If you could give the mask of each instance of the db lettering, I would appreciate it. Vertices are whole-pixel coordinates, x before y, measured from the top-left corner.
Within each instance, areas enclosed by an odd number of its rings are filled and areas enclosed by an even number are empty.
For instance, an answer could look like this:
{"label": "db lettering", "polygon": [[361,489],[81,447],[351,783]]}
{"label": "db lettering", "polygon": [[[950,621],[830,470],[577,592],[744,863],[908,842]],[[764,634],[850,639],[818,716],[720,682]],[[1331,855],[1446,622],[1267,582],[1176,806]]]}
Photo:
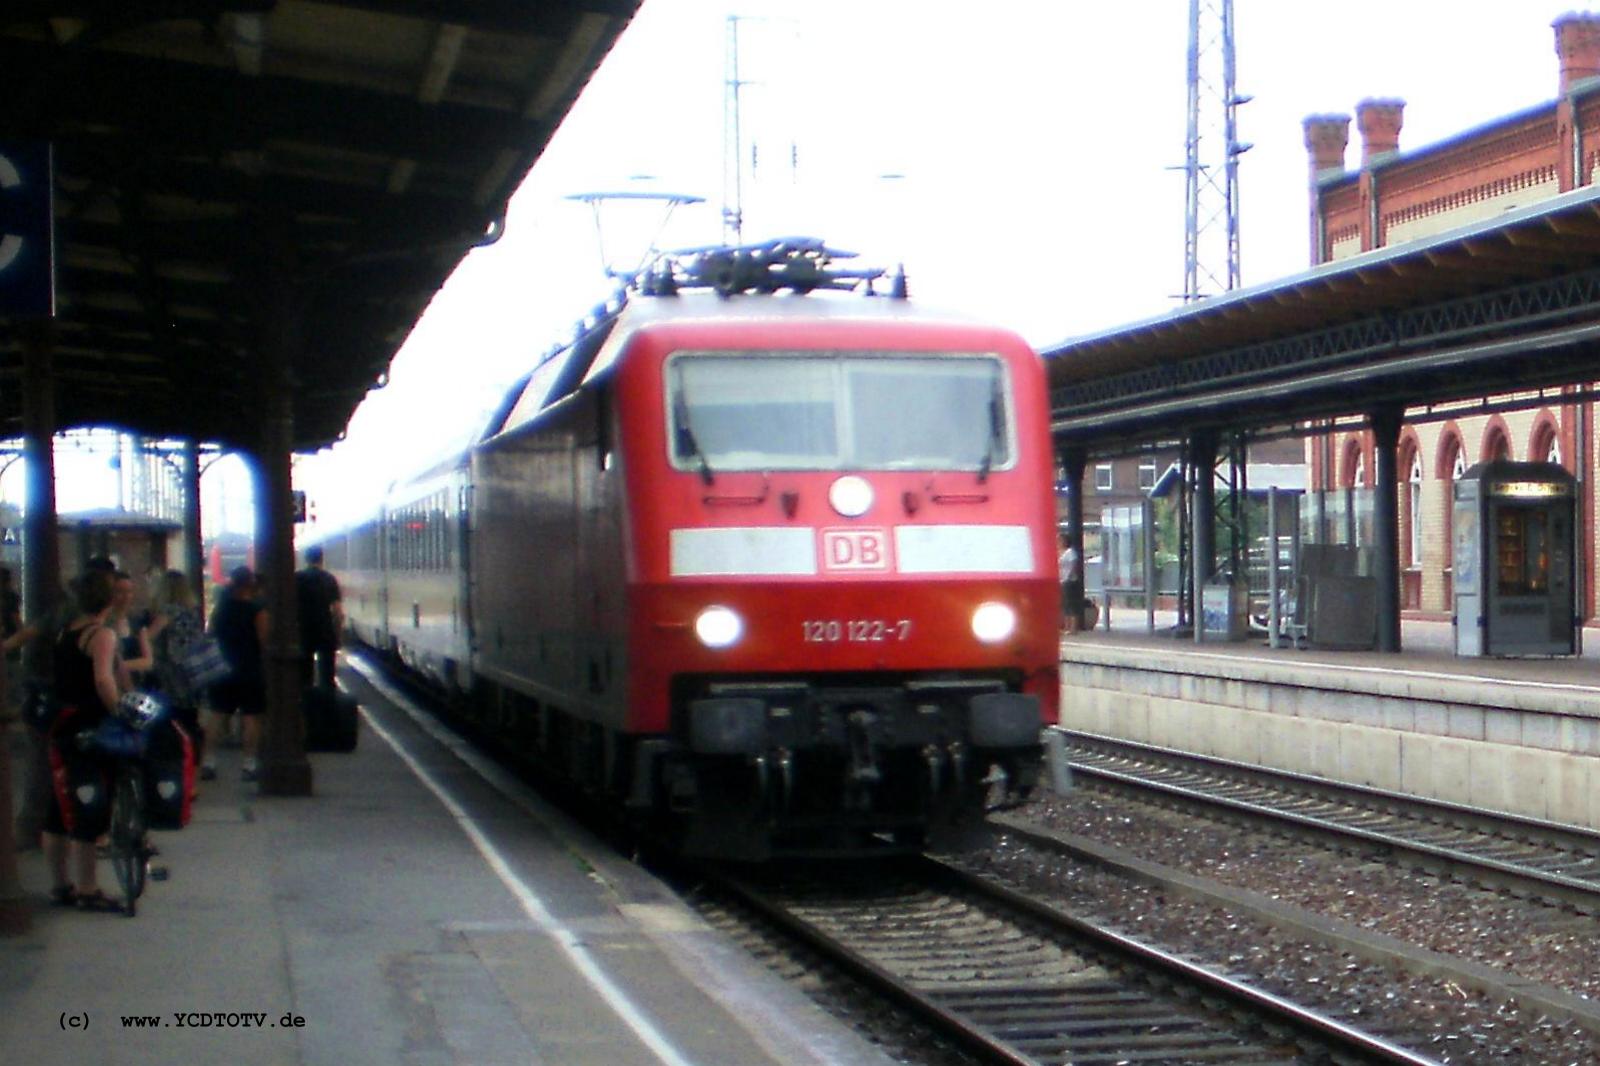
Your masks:
{"label": "db lettering", "polygon": [[889,562],[886,531],[881,529],[823,530],[823,556],[825,569],[838,571],[861,570],[887,570]]}

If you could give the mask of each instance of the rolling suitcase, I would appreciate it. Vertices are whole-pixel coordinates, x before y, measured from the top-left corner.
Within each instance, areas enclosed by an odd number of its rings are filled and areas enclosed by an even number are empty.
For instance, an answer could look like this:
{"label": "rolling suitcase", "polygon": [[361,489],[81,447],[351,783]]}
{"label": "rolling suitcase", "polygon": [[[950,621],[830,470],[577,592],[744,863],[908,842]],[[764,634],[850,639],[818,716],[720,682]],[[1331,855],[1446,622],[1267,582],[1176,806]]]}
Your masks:
{"label": "rolling suitcase", "polygon": [[328,752],[347,753],[353,751],[357,745],[358,725],[357,702],[354,697],[340,690],[312,686],[302,693],[302,706],[305,717],[305,748],[307,752]]}

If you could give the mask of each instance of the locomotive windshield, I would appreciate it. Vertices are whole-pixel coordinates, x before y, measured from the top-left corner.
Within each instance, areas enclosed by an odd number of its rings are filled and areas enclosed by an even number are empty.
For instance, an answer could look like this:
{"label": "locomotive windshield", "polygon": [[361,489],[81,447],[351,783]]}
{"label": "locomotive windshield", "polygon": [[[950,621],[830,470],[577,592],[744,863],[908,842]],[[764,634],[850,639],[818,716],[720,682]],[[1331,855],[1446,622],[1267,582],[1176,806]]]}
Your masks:
{"label": "locomotive windshield", "polygon": [[1012,454],[1006,369],[998,358],[985,355],[806,353],[679,354],[669,362],[667,372],[671,447],[675,465],[687,469],[722,471],[791,469],[968,470],[986,473],[1010,466]]}

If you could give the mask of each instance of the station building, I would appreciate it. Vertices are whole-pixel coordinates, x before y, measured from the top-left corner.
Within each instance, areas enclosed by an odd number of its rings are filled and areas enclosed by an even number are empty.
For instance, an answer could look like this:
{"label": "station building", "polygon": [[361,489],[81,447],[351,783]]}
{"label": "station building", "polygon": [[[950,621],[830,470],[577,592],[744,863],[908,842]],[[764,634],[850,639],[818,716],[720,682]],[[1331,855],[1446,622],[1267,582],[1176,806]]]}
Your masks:
{"label": "station building", "polygon": [[[1600,181],[1600,15],[1572,13],[1554,22],[1560,86],[1556,100],[1490,122],[1420,151],[1400,151],[1405,102],[1395,99],[1368,99],[1357,105],[1354,122],[1362,145],[1359,166],[1346,166],[1351,116],[1315,115],[1303,120],[1310,165],[1310,247],[1313,266],[1431,236]],[[1409,411],[1400,438],[1397,468],[1401,477],[1399,537],[1403,610],[1448,617],[1453,602],[1451,506],[1453,482],[1475,463],[1499,459],[1558,462],[1579,480],[1584,529],[1580,616],[1595,617],[1596,502],[1593,484],[1596,456],[1595,412],[1588,385],[1553,391],[1486,397],[1474,402]],[[1308,489],[1338,498],[1340,489],[1357,513],[1370,498],[1376,466],[1370,430],[1308,435],[1305,440]],[[1334,531],[1334,540],[1364,535],[1361,522],[1350,521],[1348,535]]]}

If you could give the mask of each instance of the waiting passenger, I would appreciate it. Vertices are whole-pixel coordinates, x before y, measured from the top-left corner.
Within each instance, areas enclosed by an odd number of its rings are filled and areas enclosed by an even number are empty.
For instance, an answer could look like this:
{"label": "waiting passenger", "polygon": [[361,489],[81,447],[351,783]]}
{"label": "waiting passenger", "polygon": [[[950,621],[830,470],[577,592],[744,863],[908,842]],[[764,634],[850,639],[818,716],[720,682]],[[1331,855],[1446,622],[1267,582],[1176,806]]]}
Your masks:
{"label": "waiting passenger", "polygon": [[[244,758],[241,776],[244,781],[255,781],[258,773],[257,755],[260,735],[260,718],[265,709],[265,686],[262,653],[268,642],[269,614],[257,598],[258,586],[257,577],[249,567],[241,566],[232,571],[226,597],[219,603],[210,620],[210,629],[231,669],[229,676],[211,689],[212,712],[207,718],[207,731],[213,738],[223,736],[224,716],[237,714],[242,723]],[[216,773],[213,751],[208,750],[201,768],[201,779],[212,780]]]}
{"label": "waiting passenger", "polygon": [[154,662],[151,644],[151,634],[147,632],[148,615],[135,614],[135,581],[129,573],[119,570],[114,572],[114,600],[109,622],[118,639],[118,648],[123,670],[127,673],[126,687],[131,687],[142,675],[153,667]]}
{"label": "waiting passenger", "polygon": [[1062,599],[1063,627],[1066,633],[1077,633],[1084,625],[1084,590],[1081,557],[1077,549],[1064,535],[1060,541],[1063,547],[1058,560]]}
{"label": "waiting passenger", "polygon": [[323,567],[324,555],[321,546],[311,546],[305,553],[307,566],[295,574],[302,667],[302,685],[309,688],[313,685],[330,691],[335,685],[336,656],[343,624],[343,611],[340,586],[336,578]]}
{"label": "waiting passenger", "polygon": [[96,840],[108,830],[110,817],[110,767],[102,754],[78,749],[76,735],[97,728],[111,713],[123,691],[117,676],[117,640],[108,623],[113,603],[113,579],[102,571],[89,571],[79,584],[80,614],[65,628],[55,646],[55,693],[61,707],[51,727],[48,742],[57,802],[47,811],[43,837],[45,853],[53,876],[52,903],[90,910],[120,911],[122,906],[98,889],[96,877]]}
{"label": "waiting passenger", "polygon": [[195,690],[181,664],[186,654],[203,635],[203,620],[192,586],[181,570],[168,570],[159,580],[156,590],[153,616],[147,631],[151,635],[155,677],[168,702],[172,719],[179,723],[193,740],[197,755],[204,756],[204,734],[199,721],[200,693]]}
{"label": "waiting passenger", "polygon": [[[76,581],[73,588],[62,587],[55,603],[44,613],[28,621],[0,645],[9,657],[14,650],[23,650],[19,672],[9,675],[13,703],[20,704],[37,696],[49,700],[53,691],[53,649],[63,630],[79,615]],[[49,810],[55,803],[48,752],[47,725],[39,724],[29,715],[30,728],[22,730],[19,797],[15,821],[15,833],[19,850],[38,849]]]}

